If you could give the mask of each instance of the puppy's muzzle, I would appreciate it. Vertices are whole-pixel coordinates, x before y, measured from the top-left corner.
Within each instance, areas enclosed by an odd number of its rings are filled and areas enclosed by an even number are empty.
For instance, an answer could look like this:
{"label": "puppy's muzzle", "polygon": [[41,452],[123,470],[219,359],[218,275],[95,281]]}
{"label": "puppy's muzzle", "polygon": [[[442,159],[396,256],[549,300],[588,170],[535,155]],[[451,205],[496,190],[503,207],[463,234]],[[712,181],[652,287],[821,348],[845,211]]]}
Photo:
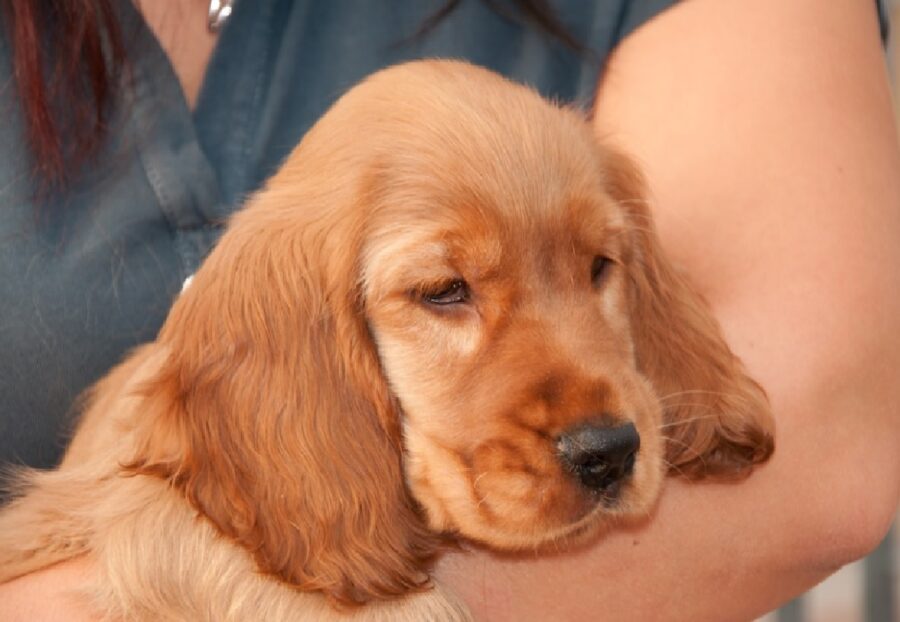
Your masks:
{"label": "puppy's muzzle", "polygon": [[576,477],[580,484],[591,491],[603,494],[607,498],[614,498],[618,495],[622,482],[632,474],[636,458],[640,445],[640,437],[632,422],[616,426],[597,424],[583,424],[569,430],[558,438],[557,445],[559,457],[565,469]]}

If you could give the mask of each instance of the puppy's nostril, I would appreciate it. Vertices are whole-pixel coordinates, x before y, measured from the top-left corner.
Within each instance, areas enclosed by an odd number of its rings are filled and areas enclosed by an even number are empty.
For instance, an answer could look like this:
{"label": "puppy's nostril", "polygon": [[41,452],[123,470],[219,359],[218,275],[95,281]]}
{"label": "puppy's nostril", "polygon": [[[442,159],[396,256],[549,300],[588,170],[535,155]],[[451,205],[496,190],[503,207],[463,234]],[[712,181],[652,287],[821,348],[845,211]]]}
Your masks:
{"label": "puppy's nostril", "polygon": [[574,474],[584,486],[592,490],[614,494],[618,491],[618,485],[633,472],[636,456],[640,446],[640,438],[635,427],[631,422],[617,427],[590,424],[577,427],[560,436],[557,442],[560,458],[565,468]]}

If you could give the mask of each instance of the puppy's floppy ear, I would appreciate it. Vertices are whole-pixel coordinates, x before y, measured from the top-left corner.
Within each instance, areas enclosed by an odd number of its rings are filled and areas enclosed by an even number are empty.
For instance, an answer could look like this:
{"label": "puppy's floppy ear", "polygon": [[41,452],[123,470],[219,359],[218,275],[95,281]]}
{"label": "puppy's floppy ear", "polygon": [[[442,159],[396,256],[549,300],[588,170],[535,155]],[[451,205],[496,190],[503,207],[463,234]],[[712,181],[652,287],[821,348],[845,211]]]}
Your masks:
{"label": "puppy's floppy ear", "polygon": [[607,190],[626,210],[631,232],[631,256],[628,261],[632,331],[638,368],[654,384],[664,411],[663,434],[667,441],[667,460],[675,472],[690,478],[709,476],[730,477],[748,473],[752,465],[766,460],[773,451],[773,422],[765,393],[759,385],[747,375],[741,363],[725,343],[707,305],[670,263],[662,252],[649,209],[643,177],[629,158],[613,149],[605,149]]}
{"label": "puppy's floppy ear", "polygon": [[349,604],[391,597],[422,588],[435,545],[404,486],[398,414],[382,375],[356,292],[356,262],[360,224],[347,222],[353,210],[330,209],[301,225],[296,205],[305,199],[265,190],[237,217],[172,310],[158,341],[168,356],[157,374],[143,389],[146,413],[139,433],[144,442],[129,470],[164,477],[225,535],[251,552],[262,570],[305,590],[322,592],[338,603]]}

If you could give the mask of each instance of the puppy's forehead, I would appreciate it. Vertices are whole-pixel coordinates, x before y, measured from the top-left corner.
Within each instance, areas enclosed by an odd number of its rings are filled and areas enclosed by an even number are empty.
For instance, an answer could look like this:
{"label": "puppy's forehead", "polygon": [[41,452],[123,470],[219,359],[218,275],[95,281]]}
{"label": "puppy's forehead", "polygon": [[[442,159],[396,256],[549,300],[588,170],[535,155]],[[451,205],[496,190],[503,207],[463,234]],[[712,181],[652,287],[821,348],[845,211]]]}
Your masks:
{"label": "puppy's forehead", "polygon": [[477,217],[463,226],[458,219],[446,218],[448,212],[436,210],[436,217],[424,217],[422,212],[417,212],[418,217],[399,219],[380,227],[374,227],[367,237],[363,250],[362,277],[365,291],[371,294],[375,291],[386,292],[397,287],[413,286],[425,279],[434,280],[458,278],[463,272],[471,278],[491,278],[503,265],[508,249],[498,228],[482,226]]}
{"label": "puppy's forehead", "polygon": [[503,194],[512,206],[538,195],[547,195],[554,185],[578,183],[599,172],[599,156],[592,128],[581,110],[551,104],[532,89],[470,65],[449,61],[430,61],[395,67],[378,73],[349,92],[326,117],[318,137],[331,146],[337,140],[347,140],[370,164],[374,163],[398,183],[406,180],[423,182],[438,177],[444,191],[460,185],[489,194]]}
{"label": "puppy's forehead", "polygon": [[506,255],[533,255],[539,248],[545,254],[561,247],[598,250],[608,239],[611,231],[624,227],[624,214],[606,192],[603,176],[604,156],[582,112],[549,103],[532,90],[471,67],[442,62],[432,67],[425,65],[395,69],[364,85],[358,107],[371,122],[370,161],[375,162],[369,216],[365,266],[373,272],[372,259],[387,258],[433,266],[474,258],[487,272]]}
{"label": "puppy's forehead", "polygon": [[570,206],[590,207],[584,200],[602,193],[601,157],[585,122],[538,100],[533,108],[542,114],[525,114],[523,110],[513,111],[506,117],[499,116],[495,110],[472,107],[467,114],[453,116],[444,124],[433,124],[420,133],[412,132],[407,144],[401,141],[393,155],[394,183],[399,191],[409,190],[428,197],[433,205],[470,217],[484,210],[529,222],[544,219],[552,221],[561,215],[560,209]]}
{"label": "puppy's forehead", "polygon": [[527,203],[514,210],[499,202],[436,201],[434,205],[394,205],[394,209],[383,211],[368,235],[363,249],[362,276],[366,292],[387,291],[399,287],[412,286],[424,280],[452,279],[462,277],[476,281],[486,281],[513,276],[516,272],[533,270],[538,265],[552,272],[555,266],[566,272],[585,257],[600,253],[615,254],[621,242],[624,220],[621,210],[608,198],[563,195],[561,200],[550,209],[532,208]]}
{"label": "puppy's forehead", "polygon": [[[371,212],[370,237],[386,237],[385,245],[397,249],[421,245],[434,258],[474,254],[485,260],[498,260],[501,252],[525,254],[536,248],[551,250],[555,244],[578,250],[591,249],[595,252],[609,242],[609,238],[626,227],[625,211],[605,190],[602,165],[590,146],[574,146],[569,150],[552,143],[549,150],[533,149],[522,145],[520,137],[511,136],[507,145],[476,145],[462,157],[451,150],[433,157],[439,164],[424,165],[422,156],[415,153],[398,154],[398,159],[410,161],[392,167],[379,194],[379,203]],[[552,153],[552,147],[564,152]]]}

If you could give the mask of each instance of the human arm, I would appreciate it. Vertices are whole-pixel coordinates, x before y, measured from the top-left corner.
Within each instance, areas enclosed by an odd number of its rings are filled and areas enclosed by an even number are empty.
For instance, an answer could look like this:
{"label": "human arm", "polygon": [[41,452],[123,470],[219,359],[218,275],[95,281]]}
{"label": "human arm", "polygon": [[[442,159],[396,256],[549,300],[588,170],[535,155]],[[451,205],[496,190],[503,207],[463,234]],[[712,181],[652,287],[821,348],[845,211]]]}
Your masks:
{"label": "human arm", "polygon": [[93,616],[88,607],[75,594],[91,578],[92,570],[91,564],[83,558],[77,558],[19,578],[7,583],[0,584],[0,620],[7,622],[93,622],[99,618]]}
{"label": "human arm", "polygon": [[686,0],[630,35],[614,54],[597,95],[597,132],[633,153],[644,166],[654,198],[654,209],[664,246],[710,302],[730,344],[769,393],[777,420],[776,455],[741,485],[690,485],[671,479],[654,519],[641,529],[615,532],[583,552],[525,561],[499,558],[481,552],[449,556],[438,574],[465,597],[481,620],[748,620],[778,605],[877,545],[896,511],[900,476],[900,287],[900,163],[873,3],[847,0],[823,3],[812,0]]}

